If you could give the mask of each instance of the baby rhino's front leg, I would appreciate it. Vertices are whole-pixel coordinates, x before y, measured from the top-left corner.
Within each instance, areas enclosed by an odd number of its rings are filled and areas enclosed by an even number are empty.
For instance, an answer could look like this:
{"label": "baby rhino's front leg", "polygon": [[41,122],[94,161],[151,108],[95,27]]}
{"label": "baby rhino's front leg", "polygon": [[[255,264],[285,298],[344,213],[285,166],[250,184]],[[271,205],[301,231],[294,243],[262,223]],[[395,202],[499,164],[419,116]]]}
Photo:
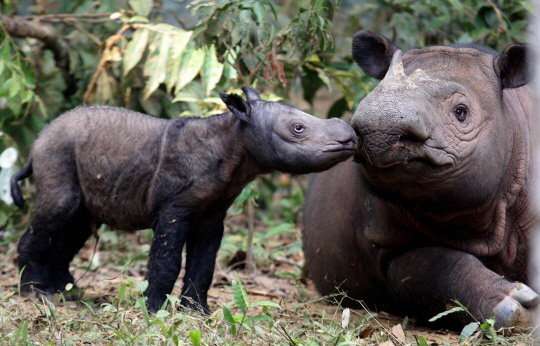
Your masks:
{"label": "baby rhino's front leg", "polygon": [[187,242],[186,268],[183,287],[181,304],[193,310],[202,310],[205,314],[210,314],[210,310],[207,303],[207,294],[212,282],[217,253],[221,244],[224,230],[223,222],[227,212],[222,212],[211,215],[205,215],[201,217],[202,221],[188,237]]}
{"label": "baby rhino's front leg", "polygon": [[183,248],[189,234],[193,229],[190,219],[190,214],[179,208],[174,206],[162,207],[156,220],[153,225],[154,235],[150,251],[148,263],[148,271],[146,277],[149,284],[146,291],[148,311],[157,312],[163,305],[166,299],[166,294],[171,294],[181,269]]}
{"label": "baby rhino's front leg", "polygon": [[516,327],[523,330],[531,327],[533,315],[529,309],[538,306],[538,295],[524,284],[510,281],[490,270],[477,258],[470,254],[442,247],[424,247],[401,254],[390,261],[387,278],[389,287],[406,309],[428,318],[446,310],[448,304],[454,305],[452,301],[456,300],[468,308],[474,319],[469,314],[463,313],[455,314],[450,317],[457,317],[463,324],[476,320],[483,322],[494,313],[495,323],[495,328],[508,327]]}

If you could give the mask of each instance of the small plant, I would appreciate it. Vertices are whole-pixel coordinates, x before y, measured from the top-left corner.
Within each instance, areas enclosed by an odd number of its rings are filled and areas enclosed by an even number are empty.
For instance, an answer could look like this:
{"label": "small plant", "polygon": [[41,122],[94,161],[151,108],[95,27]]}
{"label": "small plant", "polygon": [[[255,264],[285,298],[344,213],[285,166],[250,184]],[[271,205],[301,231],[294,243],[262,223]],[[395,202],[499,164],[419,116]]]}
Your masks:
{"label": "small plant", "polygon": [[[234,296],[234,301],[237,307],[243,315],[232,315],[226,305],[222,306],[224,319],[228,324],[232,334],[234,336],[238,335],[237,326],[241,327],[251,332],[254,330],[264,338],[264,334],[257,323],[265,321],[269,322],[269,327],[271,328],[275,325],[275,321],[268,312],[268,307],[273,307],[281,309],[279,305],[275,303],[267,301],[262,301],[250,303],[245,289],[240,279],[235,273],[237,281],[233,280],[232,283],[232,288]],[[247,313],[249,309],[261,305],[263,314],[247,317]]]}
{"label": "small plant", "polygon": [[[468,324],[461,331],[459,339],[459,343],[461,343],[468,339],[473,340],[479,340],[486,339],[490,341],[493,345],[497,345],[500,338],[497,335],[494,326],[494,322],[493,315],[483,323],[478,322],[465,306],[455,299],[454,302],[457,306],[438,314],[430,319],[429,322],[435,321],[442,317],[453,313],[462,312],[470,315],[475,321]],[[420,339],[418,342],[420,346],[424,346]]]}

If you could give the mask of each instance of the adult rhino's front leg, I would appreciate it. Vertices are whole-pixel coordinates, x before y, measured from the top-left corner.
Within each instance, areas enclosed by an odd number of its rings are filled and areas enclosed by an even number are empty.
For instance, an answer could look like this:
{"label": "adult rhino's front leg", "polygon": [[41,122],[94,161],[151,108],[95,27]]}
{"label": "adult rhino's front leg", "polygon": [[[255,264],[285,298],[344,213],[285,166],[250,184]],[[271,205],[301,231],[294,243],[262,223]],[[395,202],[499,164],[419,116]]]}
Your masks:
{"label": "adult rhino's front leg", "polygon": [[407,309],[427,318],[431,317],[447,309],[447,304],[451,304],[454,299],[465,305],[474,317],[464,313],[454,314],[462,323],[469,323],[475,319],[482,322],[489,318],[494,312],[496,328],[506,327],[529,328],[532,323],[533,315],[530,309],[538,305],[538,295],[525,284],[510,281],[492,271],[483,265],[479,259],[470,254],[442,247],[423,247],[402,254],[392,259],[389,266],[387,277],[390,289]]}

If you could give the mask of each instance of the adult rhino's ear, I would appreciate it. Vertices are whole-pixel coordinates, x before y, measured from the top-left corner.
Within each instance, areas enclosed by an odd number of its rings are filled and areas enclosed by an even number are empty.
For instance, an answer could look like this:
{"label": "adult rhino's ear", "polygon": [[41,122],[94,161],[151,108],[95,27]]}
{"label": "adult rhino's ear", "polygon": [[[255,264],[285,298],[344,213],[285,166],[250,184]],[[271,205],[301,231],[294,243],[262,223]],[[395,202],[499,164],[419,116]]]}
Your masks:
{"label": "adult rhino's ear", "polygon": [[494,68],[501,82],[501,88],[516,88],[529,83],[532,78],[532,73],[529,62],[529,44],[514,44],[509,46],[498,56],[494,60]]}
{"label": "adult rhino's ear", "polygon": [[245,94],[246,96],[247,101],[250,102],[254,101],[261,100],[259,93],[254,89],[249,87],[241,86],[241,88]]}
{"label": "adult rhino's ear", "polygon": [[368,75],[377,79],[382,80],[385,76],[388,69],[395,51],[400,49],[385,37],[367,30],[363,30],[356,33],[353,38],[352,49],[352,54],[355,61],[362,70]]}
{"label": "adult rhino's ear", "polygon": [[243,98],[238,95],[234,94],[230,94],[220,93],[220,97],[230,111],[242,120],[249,123],[251,114],[251,108],[249,104]]}

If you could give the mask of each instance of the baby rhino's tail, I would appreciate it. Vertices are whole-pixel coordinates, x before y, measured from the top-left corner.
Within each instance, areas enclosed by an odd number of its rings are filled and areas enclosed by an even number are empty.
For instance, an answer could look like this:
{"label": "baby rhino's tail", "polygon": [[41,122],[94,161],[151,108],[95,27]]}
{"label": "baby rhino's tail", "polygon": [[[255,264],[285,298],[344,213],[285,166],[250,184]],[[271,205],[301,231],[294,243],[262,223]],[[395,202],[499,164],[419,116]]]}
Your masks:
{"label": "baby rhino's tail", "polygon": [[32,158],[30,158],[22,170],[12,176],[11,181],[11,195],[15,205],[21,209],[24,207],[24,200],[21,193],[20,188],[17,181],[23,180],[29,177],[33,173]]}

